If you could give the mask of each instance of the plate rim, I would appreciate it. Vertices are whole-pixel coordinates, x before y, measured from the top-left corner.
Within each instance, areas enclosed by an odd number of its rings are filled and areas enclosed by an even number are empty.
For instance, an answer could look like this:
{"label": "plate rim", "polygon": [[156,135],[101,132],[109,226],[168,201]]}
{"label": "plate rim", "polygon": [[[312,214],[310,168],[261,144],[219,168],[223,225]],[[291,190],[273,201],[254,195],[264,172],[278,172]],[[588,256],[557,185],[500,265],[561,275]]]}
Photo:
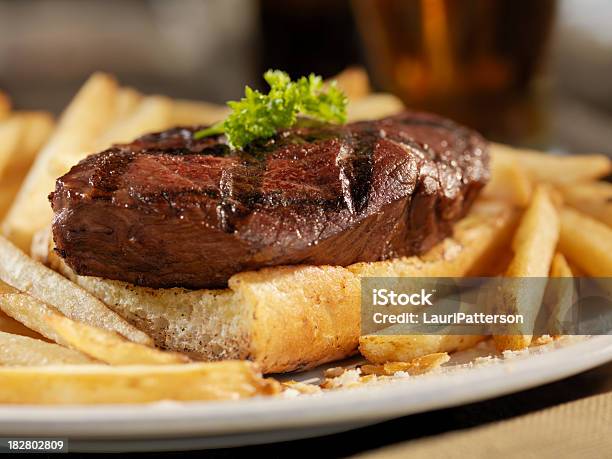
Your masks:
{"label": "plate rim", "polygon": [[[596,336],[539,354],[508,360],[500,364],[479,366],[458,371],[459,375],[446,375],[442,378],[431,375],[407,381],[398,381],[385,386],[366,387],[302,397],[269,399],[263,398],[233,401],[177,403],[173,402],[145,405],[56,406],[22,406],[0,405],[0,435],[60,435],[75,438],[186,437],[194,435],[207,436],[269,431],[278,428],[300,428],[366,421],[371,423],[402,416],[479,401],[549,383],[590,369],[612,360],[612,336]],[[407,382],[411,388],[404,387]]]}

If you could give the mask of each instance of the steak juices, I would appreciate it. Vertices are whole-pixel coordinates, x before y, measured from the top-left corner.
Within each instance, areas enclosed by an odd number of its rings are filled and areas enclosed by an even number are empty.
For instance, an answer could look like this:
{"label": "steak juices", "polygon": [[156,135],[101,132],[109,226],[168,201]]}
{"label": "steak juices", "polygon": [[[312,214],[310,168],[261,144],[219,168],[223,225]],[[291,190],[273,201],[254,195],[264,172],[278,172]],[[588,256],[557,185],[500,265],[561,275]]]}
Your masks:
{"label": "steak juices", "polygon": [[361,261],[375,261],[423,253],[452,232],[452,224],[464,215],[488,178],[488,154],[485,140],[478,133],[432,114],[406,112],[389,118],[343,125],[317,124],[280,131],[273,138],[252,143],[243,150],[230,150],[223,135],[194,140],[192,135],[198,128],[179,128],[144,136],[129,144],[119,145],[85,159],[57,180],[55,192],[50,197],[54,211],[53,234],[58,253],[77,274],[120,280],[146,287],[222,288],[235,273],[273,266],[299,264],[344,266]]}

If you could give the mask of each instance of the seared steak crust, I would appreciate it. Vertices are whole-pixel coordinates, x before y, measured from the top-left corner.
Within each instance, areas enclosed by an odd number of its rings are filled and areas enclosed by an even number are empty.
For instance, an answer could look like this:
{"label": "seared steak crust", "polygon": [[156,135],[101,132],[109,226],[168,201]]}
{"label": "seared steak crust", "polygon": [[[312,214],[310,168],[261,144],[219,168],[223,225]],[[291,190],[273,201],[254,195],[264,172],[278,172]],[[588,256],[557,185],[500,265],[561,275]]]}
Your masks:
{"label": "seared steak crust", "polygon": [[230,151],[222,136],[195,141],[191,136],[197,128],[178,128],[141,137],[130,144],[118,145],[85,159],[58,180],[51,199],[54,212],[53,235],[58,252],[76,273],[126,281],[137,285],[155,287],[217,288],[226,286],[228,278],[238,272],[276,265],[300,264],[345,266],[359,261],[374,261],[421,253],[451,233],[452,223],[463,216],[488,178],[487,146],[481,135],[431,114],[407,112],[385,119],[338,126],[322,125],[303,126],[280,132],[275,138],[249,146],[245,151]]}

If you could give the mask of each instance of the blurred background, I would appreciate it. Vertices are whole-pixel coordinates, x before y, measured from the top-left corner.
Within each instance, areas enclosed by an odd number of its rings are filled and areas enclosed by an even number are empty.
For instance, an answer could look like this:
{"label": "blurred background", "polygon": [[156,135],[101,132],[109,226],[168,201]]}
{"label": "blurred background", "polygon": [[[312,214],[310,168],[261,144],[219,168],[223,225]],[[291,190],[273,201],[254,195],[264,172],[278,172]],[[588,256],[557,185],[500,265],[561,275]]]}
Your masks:
{"label": "blurred background", "polygon": [[437,111],[478,129],[494,140],[556,150],[612,153],[612,0],[154,0],[0,0],[0,87],[11,95],[17,109],[48,109],[58,114],[88,75],[97,69],[116,74],[121,82],[152,93],[217,102],[242,96],[244,84],[262,87],[261,73],[269,68],[283,69],[295,77],[313,72],[329,77],[354,64],[366,67],[376,89],[395,93],[410,107]]}

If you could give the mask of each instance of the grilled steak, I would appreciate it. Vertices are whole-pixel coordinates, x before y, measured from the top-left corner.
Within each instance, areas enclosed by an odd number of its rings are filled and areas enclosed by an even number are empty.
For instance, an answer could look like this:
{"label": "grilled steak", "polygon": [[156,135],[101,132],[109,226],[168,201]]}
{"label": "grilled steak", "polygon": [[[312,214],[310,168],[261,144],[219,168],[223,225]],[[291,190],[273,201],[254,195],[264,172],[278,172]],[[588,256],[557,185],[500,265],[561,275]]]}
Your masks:
{"label": "grilled steak", "polygon": [[338,126],[312,124],[286,130],[271,139],[252,144],[243,151],[231,151],[221,136],[196,141],[191,137],[196,128],[178,128],[142,137],[130,144],[119,145],[85,159],[58,180],[51,199],[54,212],[53,235],[58,252],[76,273],[126,281],[137,285],[155,287],[217,288],[226,286],[229,277],[238,272],[276,265],[300,264],[345,266],[358,261],[374,261],[421,253],[452,232],[452,223],[464,215],[488,177],[486,143],[480,135],[453,122],[428,114],[409,112],[385,119]]}

